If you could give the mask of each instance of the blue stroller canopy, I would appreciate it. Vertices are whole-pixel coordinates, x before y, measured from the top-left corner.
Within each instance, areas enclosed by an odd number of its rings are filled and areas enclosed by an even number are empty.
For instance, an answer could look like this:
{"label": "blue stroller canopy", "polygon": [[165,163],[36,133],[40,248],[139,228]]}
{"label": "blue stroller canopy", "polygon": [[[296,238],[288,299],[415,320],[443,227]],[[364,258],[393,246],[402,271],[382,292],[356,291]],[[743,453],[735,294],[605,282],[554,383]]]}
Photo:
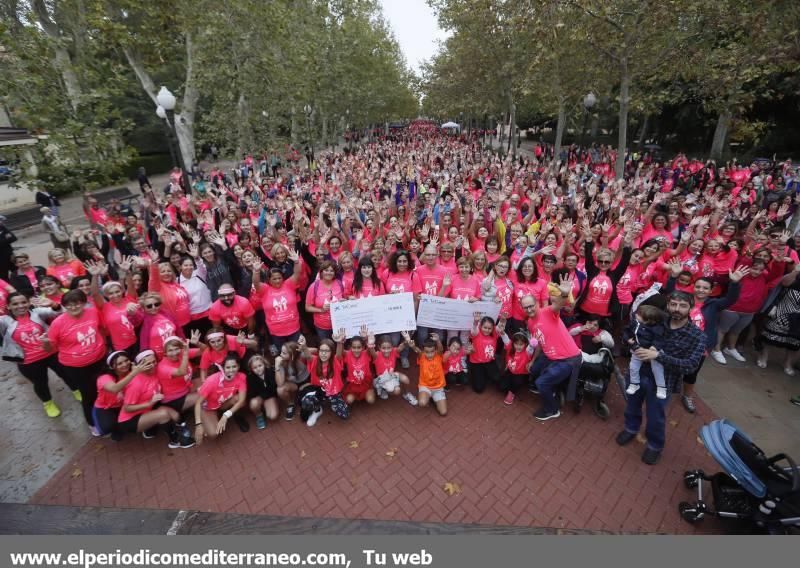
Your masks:
{"label": "blue stroller canopy", "polygon": [[700,436],[706,448],[712,456],[722,467],[725,472],[731,477],[744,489],[755,497],[762,498],[766,495],[766,486],[741,459],[731,446],[731,441],[736,434],[752,445],[752,440],[731,422],[725,419],[721,419],[712,422],[701,429]]}

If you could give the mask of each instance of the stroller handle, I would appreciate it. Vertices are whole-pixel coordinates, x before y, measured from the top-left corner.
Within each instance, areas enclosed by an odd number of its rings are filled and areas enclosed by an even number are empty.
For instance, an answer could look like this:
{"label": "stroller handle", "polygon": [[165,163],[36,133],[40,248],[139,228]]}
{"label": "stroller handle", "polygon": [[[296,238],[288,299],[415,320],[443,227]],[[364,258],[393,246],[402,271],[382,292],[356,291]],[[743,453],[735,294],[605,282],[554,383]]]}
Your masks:
{"label": "stroller handle", "polygon": [[782,460],[784,460],[788,462],[790,466],[792,478],[792,492],[797,492],[800,488],[800,472],[797,465],[790,456],[781,453],[772,457],[769,461],[773,465]]}

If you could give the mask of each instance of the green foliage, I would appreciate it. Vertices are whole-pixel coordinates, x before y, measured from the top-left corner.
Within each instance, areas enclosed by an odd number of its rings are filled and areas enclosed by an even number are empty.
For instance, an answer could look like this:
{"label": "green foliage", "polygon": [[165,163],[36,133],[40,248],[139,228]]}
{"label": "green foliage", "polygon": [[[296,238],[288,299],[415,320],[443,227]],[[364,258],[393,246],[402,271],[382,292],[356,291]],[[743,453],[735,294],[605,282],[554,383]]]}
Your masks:
{"label": "green foliage", "polygon": [[0,30],[0,43],[3,47],[2,101],[14,125],[25,128],[43,137],[38,144],[30,148],[39,173],[36,178],[30,178],[23,167],[17,180],[47,187],[53,192],[62,193],[101,186],[115,181],[126,163],[133,157],[133,151],[122,142],[122,137],[132,124],[118,112],[113,100],[125,89],[121,74],[122,66],[99,45],[86,40],[86,21],[80,0],[61,1],[49,9],[43,1],[34,1],[28,3],[6,2],[3,12],[8,15]]}

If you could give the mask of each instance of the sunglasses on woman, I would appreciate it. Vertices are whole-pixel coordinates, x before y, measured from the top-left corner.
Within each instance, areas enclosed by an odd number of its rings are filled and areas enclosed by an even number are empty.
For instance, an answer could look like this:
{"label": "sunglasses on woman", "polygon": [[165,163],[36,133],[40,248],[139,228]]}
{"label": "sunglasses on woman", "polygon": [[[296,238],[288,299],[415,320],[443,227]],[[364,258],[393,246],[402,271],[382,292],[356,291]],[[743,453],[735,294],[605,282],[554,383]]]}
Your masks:
{"label": "sunglasses on woman", "polygon": [[145,304],[144,308],[150,309],[157,308],[161,306],[161,303],[159,302],[154,302],[156,303]]}

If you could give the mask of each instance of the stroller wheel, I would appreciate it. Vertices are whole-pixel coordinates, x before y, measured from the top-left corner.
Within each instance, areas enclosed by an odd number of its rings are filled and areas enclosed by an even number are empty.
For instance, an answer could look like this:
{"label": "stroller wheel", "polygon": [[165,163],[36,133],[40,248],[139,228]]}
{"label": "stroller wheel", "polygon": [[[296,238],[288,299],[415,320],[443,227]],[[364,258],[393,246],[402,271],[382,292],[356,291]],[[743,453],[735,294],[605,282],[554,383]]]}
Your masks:
{"label": "stroller wheel", "polygon": [[600,418],[604,420],[608,419],[610,415],[610,410],[606,403],[602,400],[597,400],[594,404],[593,409],[594,413]]}
{"label": "stroller wheel", "polygon": [[693,524],[699,521],[703,518],[704,514],[701,509],[701,508],[696,505],[693,505],[687,502],[681,502],[679,505],[679,512],[682,518],[689,523]]}
{"label": "stroller wheel", "polygon": [[697,487],[702,472],[698,470],[692,471],[686,471],[684,474],[684,482],[685,486],[689,489],[693,489]]}

